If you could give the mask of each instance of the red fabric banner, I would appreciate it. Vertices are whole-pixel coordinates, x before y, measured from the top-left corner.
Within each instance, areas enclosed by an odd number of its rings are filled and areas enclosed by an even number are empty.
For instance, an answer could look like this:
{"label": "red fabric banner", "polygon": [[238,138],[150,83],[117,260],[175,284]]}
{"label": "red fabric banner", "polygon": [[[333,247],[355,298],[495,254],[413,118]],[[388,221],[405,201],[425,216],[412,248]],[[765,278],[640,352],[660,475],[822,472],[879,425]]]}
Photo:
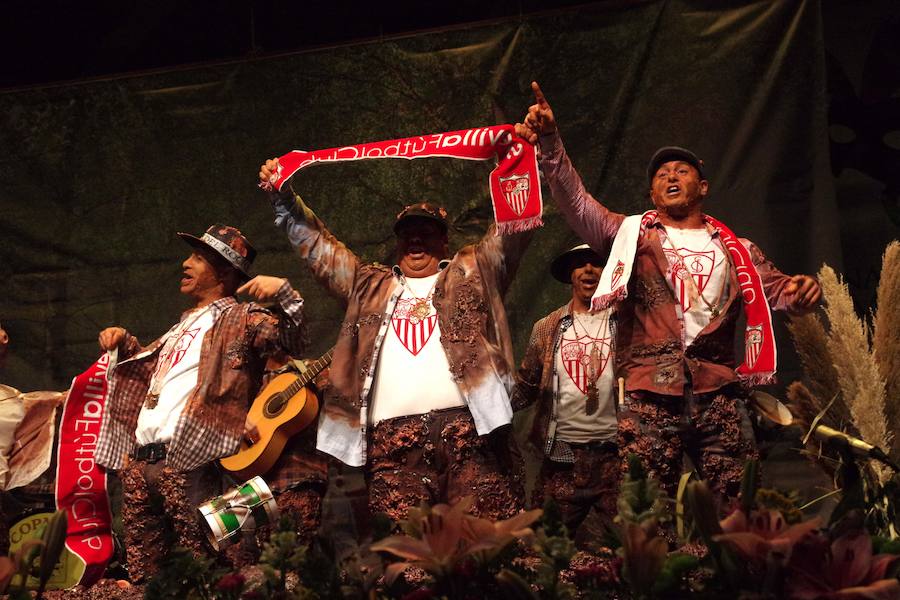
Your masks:
{"label": "red fabric banner", "polygon": [[111,532],[111,518],[105,469],[94,462],[94,451],[108,394],[107,372],[111,361],[111,354],[105,353],[91,367],[74,379],[66,400],[60,425],[55,498],[58,510],[65,510],[67,514],[67,534],[66,547],[84,562],[85,568],[80,584],[88,586],[102,576],[113,553],[113,542]]}
{"label": "red fabric banner", "polygon": [[535,147],[516,135],[511,124],[470,129],[312,151],[295,150],[279,157],[279,171],[268,184],[260,184],[266,189],[276,188],[280,190],[286,181],[299,170],[320,163],[389,158],[409,159],[436,157],[443,157],[473,160],[497,159],[497,166],[491,173],[489,179],[492,202],[499,235],[528,230],[542,225],[542,200]]}

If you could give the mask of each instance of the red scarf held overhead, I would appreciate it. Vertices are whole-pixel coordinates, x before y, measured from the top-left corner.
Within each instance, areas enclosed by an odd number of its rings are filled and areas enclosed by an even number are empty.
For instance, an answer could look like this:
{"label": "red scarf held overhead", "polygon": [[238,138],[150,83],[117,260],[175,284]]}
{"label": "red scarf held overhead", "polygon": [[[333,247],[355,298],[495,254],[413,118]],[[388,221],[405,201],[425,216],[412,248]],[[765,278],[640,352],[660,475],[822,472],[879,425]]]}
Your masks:
{"label": "red scarf held overhead", "polygon": [[440,133],[312,151],[294,150],[280,157],[278,171],[268,183],[260,184],[264,189],[281,188],[287,180],[299,170],[319,163],[388,158],[409,159],[435,157],[443,157],[473,160],[497,159],[497,166],[491,173],[489,179],[493,210],[499,234],[509,234],[528,230],[542,225],[542,200],[535,147],[516,135],[511,124]]}

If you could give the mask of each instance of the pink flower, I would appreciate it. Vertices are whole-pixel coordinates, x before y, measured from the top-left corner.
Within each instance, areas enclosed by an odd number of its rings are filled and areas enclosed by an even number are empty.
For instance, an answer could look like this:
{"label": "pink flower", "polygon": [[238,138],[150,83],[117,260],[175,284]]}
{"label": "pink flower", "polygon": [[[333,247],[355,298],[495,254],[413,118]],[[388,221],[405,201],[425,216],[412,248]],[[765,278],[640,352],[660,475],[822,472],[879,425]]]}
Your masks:
{"label": "pink flower", "polygon": [[835,600],[868,599],[879,600],[900,599],[900,583],[894,578],[886,578],[887,571],[900,556],[887,554],[873,555],[870,537],[863,532],[852,532],[843,535],[829,544],[826,538],[818,536],[807,541],[800,546],[789,564],[790,571],[789,586],[791,597],[800,600],[824,599]]}
{"label": "pink flower", "polygon": [[743,557],[756,563],[763,563],[771,553],[784,558],[790,557],[794,545],[807,535],[819,527],[820,520],[815,518],[793,525],[787,525],[780,512],[766,510],[752,511],[749,519],[743,511],[737,510],[721,521],[720,525],[724,533],[713,536],[713,540],[728,545],[737,551]]}

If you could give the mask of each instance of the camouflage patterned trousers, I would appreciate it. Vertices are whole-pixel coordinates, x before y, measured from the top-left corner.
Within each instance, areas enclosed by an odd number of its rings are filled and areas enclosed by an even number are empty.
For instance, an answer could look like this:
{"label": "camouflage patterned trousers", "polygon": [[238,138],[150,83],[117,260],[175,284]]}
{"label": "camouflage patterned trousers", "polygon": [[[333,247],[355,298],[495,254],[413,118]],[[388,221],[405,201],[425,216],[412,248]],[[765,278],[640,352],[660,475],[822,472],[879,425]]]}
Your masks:
{"label": "camouflage patterned trousers", "polygon": [[604,528],[609,528],[616,513],[616,503],[619,491],[621,461],[615,442],[593,442],[582,444],[569,443],[574,455],[574,463],[561,463],[545,458],[539,474],[532,503],[536,508],[542,507],[546,498],[553,498],[559,508],[563,522],[566,526],[571,537],[576,537],[578,529],[592,510],[596,511]]}
{"label": "camouflage patterned trousers", "polygon": [[368,485],[369,505],[372,514],[383,512],[396,522],[406,517],[408,509],[424,501],[429,504],[452,503],[466,496],[474,497],[473,514],[495,520],[508,518],[523,508],[524,495],[521,459],[507,426],[484,436],[478,435],[471,415],[467,408],[455,408],[383,420],[372,428],[369,457],[365,473]]}
{"label": "camouflage patterned trousers", "polygon": [[181,472],[168,467],[164,459],[157,462],[134,460],[118,473],[123,487],[122,512],[128,570],[133,583],[144,581],[155,574],[170,548],[176,545],[184,547],[199,557],[207,554],[205,534],[201,529],[197,508],[201,503],[221,493],[221,478],[213,463],[187,472]]}
{"label": "camouflage patterned trousers", "polygon": [[671,497],[675,498],[679,479],[683,471],[683,456],[688,455],[698,473],[723,500],[735,498],[739,495],[744,461],[758,455],[743,395],[738,386],[728,386],[712,393],[694,394],[688,391],[684,397],[668,396],[644,392],[629,392],[619,413],[619,445],[622,458],[634,452],[659,481],[663,490]]}

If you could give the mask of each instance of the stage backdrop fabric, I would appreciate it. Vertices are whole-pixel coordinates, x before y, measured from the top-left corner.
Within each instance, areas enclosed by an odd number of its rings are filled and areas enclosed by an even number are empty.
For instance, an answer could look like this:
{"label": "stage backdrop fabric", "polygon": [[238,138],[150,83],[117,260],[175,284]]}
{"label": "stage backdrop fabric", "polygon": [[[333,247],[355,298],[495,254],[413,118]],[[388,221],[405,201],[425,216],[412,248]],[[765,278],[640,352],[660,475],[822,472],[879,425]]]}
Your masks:
{"label": "stage backdrop fabric", "polygon": [[[314,149],[511,122],[521,119],[532,98],[528,83],[538,79],[552,104],[566,145],[589,190],[614,210],[632,214],[649,208],[646,162],[661,145],[686,145],[704,159],[712,189],[707,211],[758,243],[785,272],[815,272],[824,260],[840,268],[839,224],[829,169],[821,13],[817,1],[672,1],[605,3],[502,22],[286,55],[0,93],[0,281],[0,320],[11,336],[9,364],[0,379],[21,389],[62,389],[98,355],[97,334],[104,327],[121,324],[147,343],[169,328],[186,304],[178,293],[181,265],[189,250],[174,232],[202,233],[213,221],[239,226],[260,252],[254,272],[288,277],[306,299],[313,357],[333,345],[343,311],[309,276],[273,224],[270,203],[255,185],[260,162],[293,149]],[[405,204],[424,200],[445,205],[451,216],[453,249],[478,239],[492,220],[487,183],[491,164],[443,159],[413,161],[367,161],[322,166],[299,173],[292,184],[340,239],[365,259],[391,264],[393,218]],[[537,233],[506,301],[519,357],[534,321],[565,301],[569,290],[549,277],[548,264],[558,252],[576,243],[546,190],[545,227]],[[783,336],[778,345],[783,360],[790,342]]]}

